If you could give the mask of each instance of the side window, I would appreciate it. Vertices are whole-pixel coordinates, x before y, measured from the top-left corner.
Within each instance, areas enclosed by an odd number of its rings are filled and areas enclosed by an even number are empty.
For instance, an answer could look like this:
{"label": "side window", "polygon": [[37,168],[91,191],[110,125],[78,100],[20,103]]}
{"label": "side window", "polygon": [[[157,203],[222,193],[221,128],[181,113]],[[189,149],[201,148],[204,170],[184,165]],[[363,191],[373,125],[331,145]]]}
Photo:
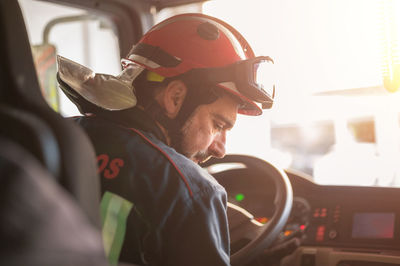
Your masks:
{"label": "side window", "polygon": [[64,116],[72,116],[80,113],[75,106],[60,90],[57,83],[56,76],[57,67],[56,62],[56,54],[60,55],[92,69],[96,72],[111,74],[115,75],[121,71],[120,62],[120,55],[118,39],[111,21],[105,16],[82,9],[50,3],[27,0],[18,0],[23,13],[31,45],[37,72],[43,94],[50,106],[60,113]]}

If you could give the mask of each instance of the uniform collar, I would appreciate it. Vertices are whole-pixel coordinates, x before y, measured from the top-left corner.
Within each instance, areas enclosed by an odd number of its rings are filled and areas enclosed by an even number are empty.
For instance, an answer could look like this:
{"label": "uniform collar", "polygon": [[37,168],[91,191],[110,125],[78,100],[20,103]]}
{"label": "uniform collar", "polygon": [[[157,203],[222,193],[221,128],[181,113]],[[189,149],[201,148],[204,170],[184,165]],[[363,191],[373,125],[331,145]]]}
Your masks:
{"label": "uniform collar", "polygon": [[160,140],[165,143],[167,143],[166,138],[161,129],[156,123],[154,119],[148,114],[144,111],[136,107],[134,107],[129,109],[117,111],[103,111],[95,115],[102,117],[115,123],[121,125],[125,127],[138,129],[152,134]]}

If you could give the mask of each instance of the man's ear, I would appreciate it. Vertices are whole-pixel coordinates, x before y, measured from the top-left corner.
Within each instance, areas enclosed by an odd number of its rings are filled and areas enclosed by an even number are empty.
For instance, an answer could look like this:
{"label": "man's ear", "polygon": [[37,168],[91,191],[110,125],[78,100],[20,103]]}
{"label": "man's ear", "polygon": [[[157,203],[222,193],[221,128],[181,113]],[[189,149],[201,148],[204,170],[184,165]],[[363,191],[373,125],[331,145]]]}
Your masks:
{"label": "man's ear", "polygon": [[163,107],[164,107],[166,111],[166,115],[170,118],[175,118],[179,111],[180,110],[185,98],[187,92],[187,88],[185,84],[180,80],[173,80],[166,87],[161,99]]}

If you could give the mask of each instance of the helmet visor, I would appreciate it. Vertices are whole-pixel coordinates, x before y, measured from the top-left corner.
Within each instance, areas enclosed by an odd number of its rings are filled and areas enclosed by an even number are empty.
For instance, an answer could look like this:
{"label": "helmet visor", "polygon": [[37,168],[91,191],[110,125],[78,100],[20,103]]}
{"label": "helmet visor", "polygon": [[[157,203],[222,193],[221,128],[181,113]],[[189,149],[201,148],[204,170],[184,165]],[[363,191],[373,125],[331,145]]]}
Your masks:
{"label": "helmet visor", "polygon": [[274,66],[272,62],[267,60],[262,60],[253,64],[253,80],[254,86],[263,91],[272,98],[274,97],[275,79]]}

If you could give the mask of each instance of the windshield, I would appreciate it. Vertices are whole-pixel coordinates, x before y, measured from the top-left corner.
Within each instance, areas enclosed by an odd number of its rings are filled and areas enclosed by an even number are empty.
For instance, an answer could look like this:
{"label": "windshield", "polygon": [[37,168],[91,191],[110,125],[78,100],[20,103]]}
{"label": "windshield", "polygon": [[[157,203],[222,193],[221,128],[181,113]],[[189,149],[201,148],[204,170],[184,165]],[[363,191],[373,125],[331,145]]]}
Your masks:
{"label": "windshield", "polygon": [[[399,127],[400,97],[397,90],[400,86],[399,23],[400,1],[384,0],[304,0],[300,1],[230,0],[218,0],[197,4],[163,9],[155,15],[155,23],[177,13],[200,12],[217,17],[229,23],[241,32],[251,45],[257,56],[265,55],[273,58],[276,66],[276,100],[271,110],[266,110],[261,117],[239,116],[237,123],[227,140],[227,152],[252,155],[269,161],[281,167],[297,170],[309,174],[316,183],[330,185],[400,186],[400,170],[398,161],[400,157],[400,131]],[[45,95],[52,107],[65,116],[79,114],[74,105],[56,88],[55,71],[55,55],[59,54],[101,73],[116,75],[121,71],[119,60],[119,47],[115,27],[109,19],[84,10],[35,1],[19,0],[23,10]],[[38,10],[45,11],[40,17],[36,16]],[[43,60],[50,53],[49,62]]]}
{"label": "windshield", "polygon": [[[398,51],[398,15],[400,10],[398,1],[363,0],[317,1],[313,0],[295,1],[265,1],[261,0],[235,1],[220,0],[207,2],[203,6],[203,12],[223,19],[238,29],[251,44],[257,55],[268,55],[274,59],[278,71],[276,98],[273,108],[259,118],[245,117],[240,118],[228,143],[228,151],[232,153],[246,153],[267,159],[283,167],[299,170],[312,175],[314,181],[321,184],[337,185],[396,186],[400,185],[399,157],[399,119],[400,101],[398,93],[390,93],[391,86],[384,87],[384,76],[390,75],[392,84],[399,62]],[[229,12],[225,9],[229,5]]]}

